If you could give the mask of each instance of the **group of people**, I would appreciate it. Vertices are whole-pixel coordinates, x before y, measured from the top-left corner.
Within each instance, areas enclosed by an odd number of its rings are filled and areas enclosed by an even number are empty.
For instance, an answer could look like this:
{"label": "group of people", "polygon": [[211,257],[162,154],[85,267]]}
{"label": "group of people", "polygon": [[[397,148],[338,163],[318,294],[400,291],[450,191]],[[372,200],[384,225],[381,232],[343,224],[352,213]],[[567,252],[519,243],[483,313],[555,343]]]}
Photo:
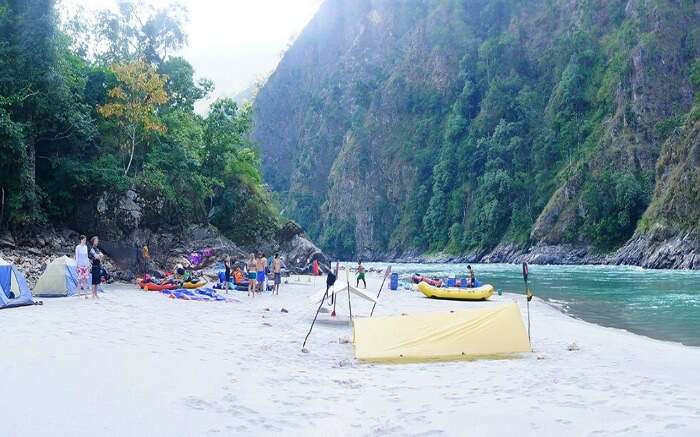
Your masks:
{"label": "group of people", "polygon": [[[266,258],[263,252],[256,254],[252,252],[249,259],[245,266],[245,277],[248,281],[248,295],[254,297],[256,292],[260,292],[265,291],[268,275],[272,275],[274,285],[272,289],[273,294],[279,294],[279,290],[281,283],[282,265],[282,260],[278,252],[272,257]],[[239,266],[235,266],[235,262],[229,255],[224,259],[225,277],[225,287],[227,290],[231,282],[237,284],[243,281],[244,276]]]}
{"label": "group of people", "polygon": [[102,281],[102,267],[103,253],[98,249],[99,241],[99,236],[93,236],[90,240],[90,246],[87,245],[87,237],[84,235],[80,235],[79,242],[75,249],[75,258],[77,267],[78,285],[80,289],[85,295],[86,300],[89,297],[87,292],[88,286],[88,279],[92,287],[92,294],[93,298],[98,298],[98,287]]}

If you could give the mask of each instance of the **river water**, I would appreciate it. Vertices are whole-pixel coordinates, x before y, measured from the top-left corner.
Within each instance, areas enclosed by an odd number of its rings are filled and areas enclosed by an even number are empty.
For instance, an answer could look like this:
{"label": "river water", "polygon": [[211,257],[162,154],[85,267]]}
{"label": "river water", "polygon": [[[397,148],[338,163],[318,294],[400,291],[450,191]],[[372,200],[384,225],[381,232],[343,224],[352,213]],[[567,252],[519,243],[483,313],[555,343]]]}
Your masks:
{"label": "river water", "polygon": [[[700,271],[652,270],[626,266],[550,266],[530,265],[529,283],[535,295],[556,306],[569,315],[590,322],[605,326],[619,328],[657,339],[678,342],[693,346],[700,346]],[[521,265],[505,264],[472,264],[479,280],[492,285],[503,292],[523,293],[524,287]],[[450,275],[463,276],[466,269],[466,264],[392,264],[392,270],[400,275],[403,285],[407,285],[411,274],[418,273],[444,278]],[[369,263],[367,267],[384,268],[386,263]]]}

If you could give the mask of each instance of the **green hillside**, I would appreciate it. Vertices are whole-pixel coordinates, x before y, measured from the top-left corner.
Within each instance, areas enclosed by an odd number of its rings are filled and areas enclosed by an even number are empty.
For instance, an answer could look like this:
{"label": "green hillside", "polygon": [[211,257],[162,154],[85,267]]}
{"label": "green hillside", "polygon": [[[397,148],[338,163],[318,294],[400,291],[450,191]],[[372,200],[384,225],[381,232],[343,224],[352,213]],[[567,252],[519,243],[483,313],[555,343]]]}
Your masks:
{"label": "green hillside", "polygon": [[[327,0],[258,94],[254,107],[254,139],[261,148],[264,176],[278,194],[286,215],[298,221],[325,250],[341,256],[356,255],[374,257],[438,252],[479,257],[507,247],[523,251],[537,246],[568,245],[586,248],[588,254],[607,254],[623,246],[629,239],[661,222],[698,230],[698,221],[697,158],[697,112],[693,112],[694,97],[700,93],[697,76],[700,47],[700,6],[695,1],[549,1],[365,0],[355,1]],[[684,194],[677,194],[672,184],[684,185]]]}

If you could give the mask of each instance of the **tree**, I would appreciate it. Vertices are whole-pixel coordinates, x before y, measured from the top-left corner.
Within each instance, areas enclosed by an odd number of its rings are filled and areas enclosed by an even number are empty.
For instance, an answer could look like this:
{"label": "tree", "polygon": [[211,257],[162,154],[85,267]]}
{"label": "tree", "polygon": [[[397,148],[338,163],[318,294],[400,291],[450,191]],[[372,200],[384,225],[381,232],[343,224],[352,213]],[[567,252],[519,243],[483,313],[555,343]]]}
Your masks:
{"label": "tree", "polygon": [[166,77],[158,74],[153,67],[149,66],[144,61],[136,61],[113,66],[112,69],[119,83],[109,91],[109,102],[98,107],[98,112],[107,119],[114,121],[119,129],[118,133],[120,148],[128,150],[128,160],[123,174],[127,176],[132,164],[136,148],[143,143],[149,134],[165,132],[166,128],[157,115],[158,106],[168,103],[168,96],[165,90]]}
{"label": "tree", "polygon": [[177,3],[162,9],[156,9],[141,2],[124,1],[119,3],[118,11],[105,10],[100,12],[93,26],[88,26],[85,30],[92,33],[102,44],[103,48],[96,53],[96,57],[103,63],[107,64],[127,62],[136,59],[143,59],[149,63],[159,65],[167,59],[169,53],[173,52],[183,47],[188,40],[183,29],[186,13],[185,7]]}
{"label": "tree", "polygon": [[163,75],[167,76],[166,90],[170,98],[170,107],[177,109],[183,109],[189,111],[193,111],[196,102],[208,96],[214,88],[212,81],[207,79],[194,80],[194,70],[191,64],[183,58],[179,57],[171,57],[163,62],[160,66],[158,72]]}
{"label": "tree", "polygon": [[[19,178],[18,189],[8,190],[7,199],[9,205],[8,216],[13,224],[30,224],[44,219],[44,209],[42,203],[47,199],[40,180],[48,176],[43,170],[51,158],[51,153],[67,144],[81,143],[89,133],[91,121],[87,109],[81,101],[79,80],[74,80],[74,69],[63,48],[63,35],[58,32],[53,0],[34,0],[12,1],[0,0],[0,95],[2,110],[2,158],[14,163],[10,173]],[[18,153],[20,145],[24,150]],[[7,187],[15,184],[8,182]]]}

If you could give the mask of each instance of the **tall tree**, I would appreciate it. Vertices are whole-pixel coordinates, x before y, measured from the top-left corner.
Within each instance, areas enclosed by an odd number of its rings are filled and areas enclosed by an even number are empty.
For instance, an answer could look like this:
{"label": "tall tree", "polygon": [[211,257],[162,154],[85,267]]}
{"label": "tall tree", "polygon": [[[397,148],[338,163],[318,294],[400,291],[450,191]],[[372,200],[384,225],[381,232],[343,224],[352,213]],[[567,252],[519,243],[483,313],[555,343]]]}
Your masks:
{"label": "tall tree", "polygon": [[156,72],[154,68],[141,61],[136,61],[125,64],[112,66],[112,69],[119,83],[109,91],[109,102],[98,107],[98,112],[104,117],[115,122],[118,128],[119,146],[127,152],[128,159],[125,165],[124,175],[128,175],[132,164],[136,148],[144,143],[151,134],[165,132],[165,126],[157,115],[157,108],[168,102],[168,96],[164,88],[166,78]]}

